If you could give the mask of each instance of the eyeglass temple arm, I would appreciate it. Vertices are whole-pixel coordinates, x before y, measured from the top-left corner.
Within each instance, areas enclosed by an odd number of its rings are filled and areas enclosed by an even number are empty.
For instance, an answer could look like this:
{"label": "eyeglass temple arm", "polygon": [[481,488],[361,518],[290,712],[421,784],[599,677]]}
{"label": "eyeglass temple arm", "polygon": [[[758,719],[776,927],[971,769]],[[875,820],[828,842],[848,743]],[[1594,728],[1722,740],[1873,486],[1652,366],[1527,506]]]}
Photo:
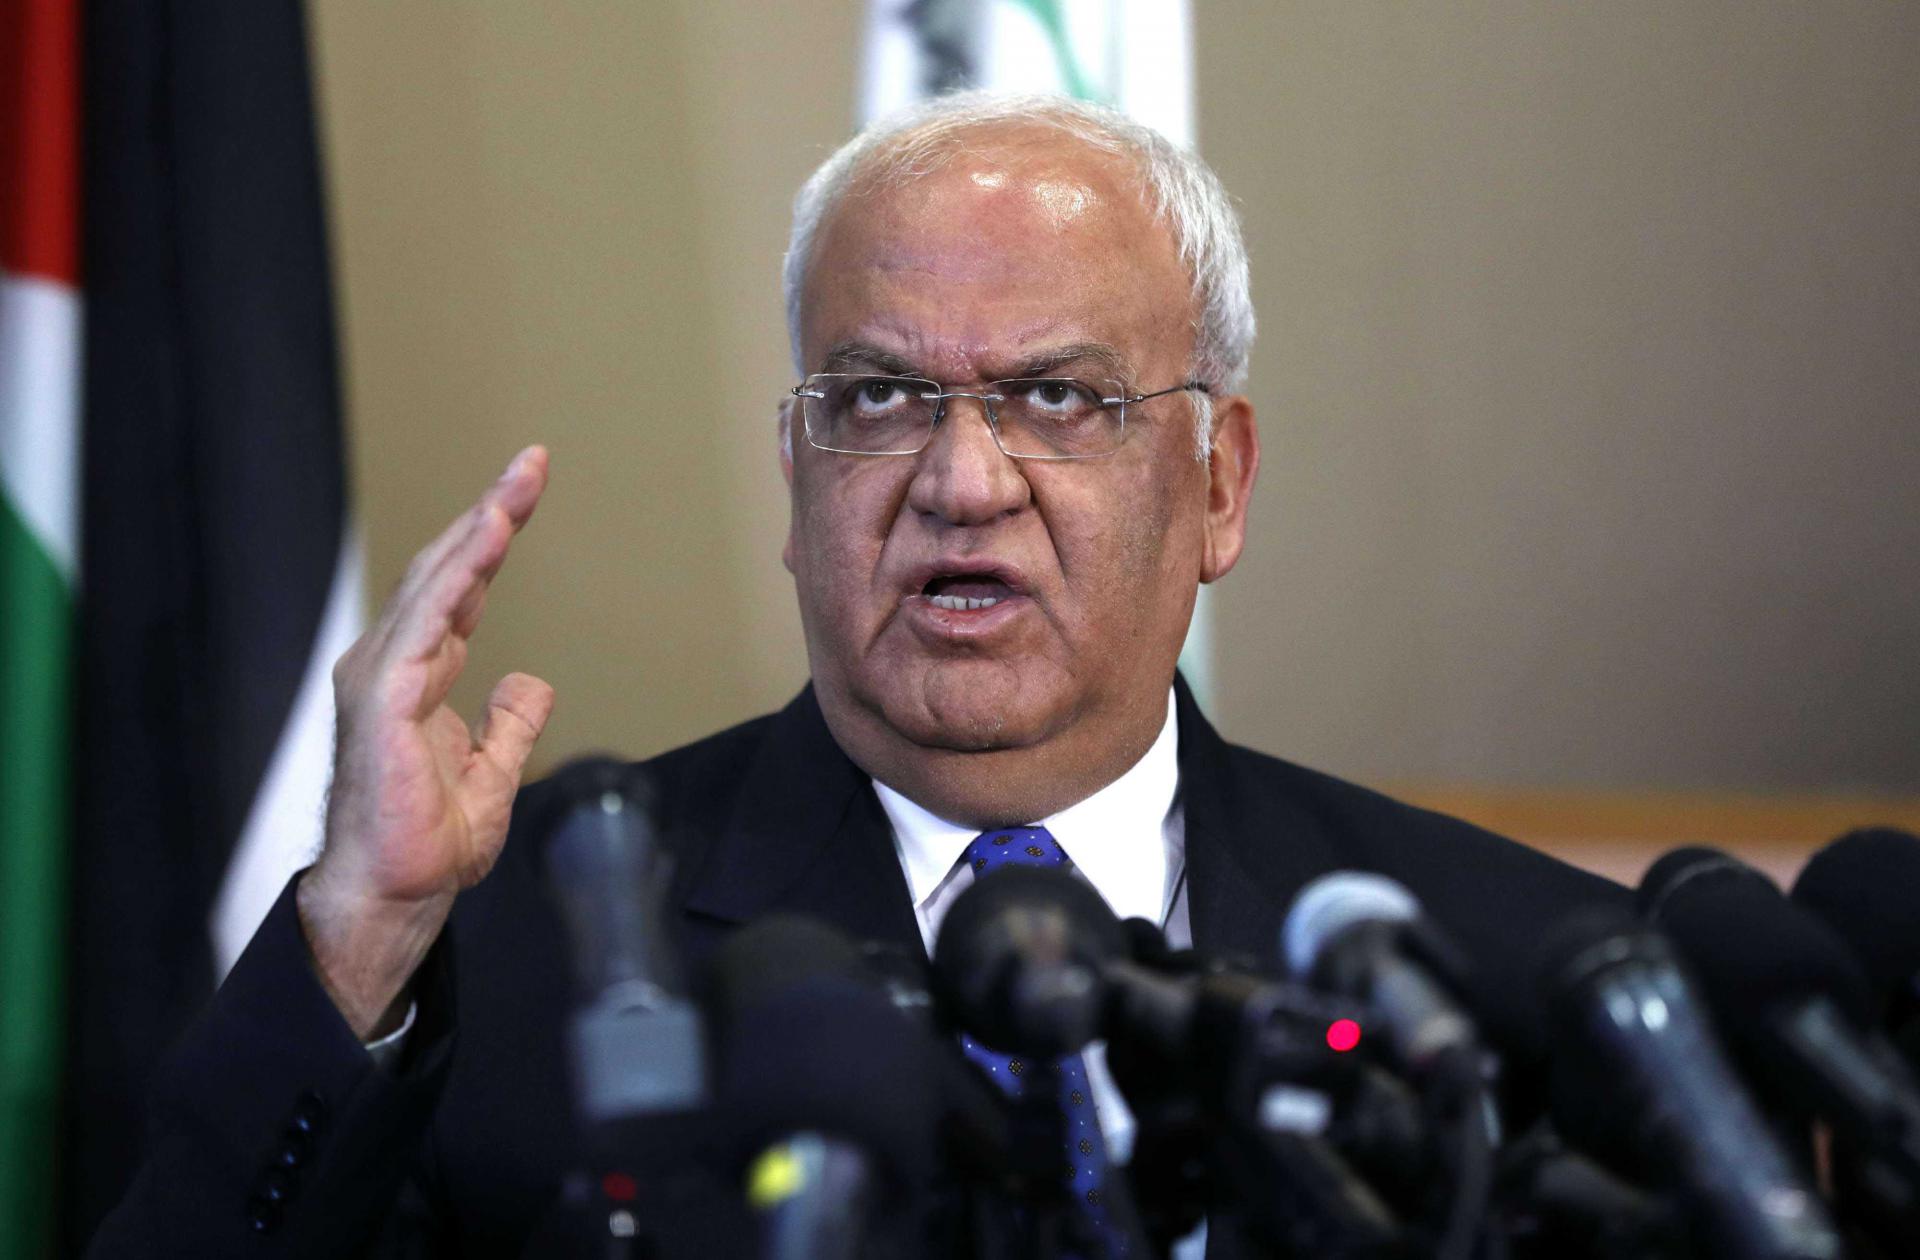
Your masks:
{"label": "eyeglass temple arm", "polygon": [[1213,392],[1207,384],[1196,379],[1188,381],[1182,384],[1149,393],[1129,395],[1120,397],[1101,399],[1103,405],[1125,404],[1129,405],[1178,392],[1197,391],[1211,396]]}

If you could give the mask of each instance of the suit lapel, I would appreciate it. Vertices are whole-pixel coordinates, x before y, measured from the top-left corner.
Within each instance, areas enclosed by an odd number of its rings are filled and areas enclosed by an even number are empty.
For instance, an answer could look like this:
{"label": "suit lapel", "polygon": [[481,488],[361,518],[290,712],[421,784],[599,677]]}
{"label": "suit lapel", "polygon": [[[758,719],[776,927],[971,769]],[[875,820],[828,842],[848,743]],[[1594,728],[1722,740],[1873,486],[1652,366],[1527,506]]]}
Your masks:
{"label": "suit lapel", "polygon": [[845,756],[831,736],[810,685],[777,716],[739,785],[737,798],[719,834],[709,839],[682,898],[687,910],[738,925],[775,910],[818,917],[857,939],[887,942],[920,952],[922,947],[908,889],[896,855],[890,828],[867,776]]}
{"label": "suit lapel", "polygon": [[1264,968],[1275,966],[1279,929],[1294,895],[1308,880],[1342,865],[1332,837],[1322,822],[1271,790],[1259,777],[1247,774],[1237,761],[1251,754],[1229,747],[1202,714],[1183,678],[1175,677],[1182,804],[1185,820],[1189,915],[1195,947],[1208,956],[1245,955]]}
{"label": "suit lapel", "polygon": [[[701,853],[681,896],[688,911],[737,925],[775,910],[815,916],[860,939],[888,942],[919,954],[924,950],[889,825],[868,778],[836,745],[809,686],[776,717],[738,786],[738,794],[719,833],[681,851]],[[1181,799],[1185,822],[1189,915],[1196,948],[1209,955],[1245,954],[1264,966],[1273,963],[1280,926],[1292,897],[1308,880],[1344,865],[1326,824],[1237,763],[1254,755],[1226,744],[1200,711],[1183,679],[1175,676]]]}

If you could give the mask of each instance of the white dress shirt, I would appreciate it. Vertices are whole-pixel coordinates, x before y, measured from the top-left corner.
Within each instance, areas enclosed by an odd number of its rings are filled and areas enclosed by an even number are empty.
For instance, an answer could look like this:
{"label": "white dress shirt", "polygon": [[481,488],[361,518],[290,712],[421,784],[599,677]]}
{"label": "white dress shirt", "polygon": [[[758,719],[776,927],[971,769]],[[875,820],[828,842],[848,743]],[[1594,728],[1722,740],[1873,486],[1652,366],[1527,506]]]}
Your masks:
{"label": "white dress shirt", "polygon": [[[1184,814],[1178,803],[1177,727],[1171,688],[1162,729],[1149,750],[1119,778],[1087,799],[1033,825],[1045,826],[1071,861],[1074,873],[1091,885],[1119,917],[1143,917],[1161,925],[1175,948],[1190,945],[1184,858]],[[930,955],[941,920],[959,894],[974,881],[974,870],[960,858],[979,832],[974,828],[943,820],[877,780],[873,783],[892,828],[896,852],[906,877],[922,939]],[[1136,1125],[1105,1064],[1105,1044],[1096,1042],[1085,1053],[1088,1075],[1109,1155],[1118,1164],[1130,1156]]]}

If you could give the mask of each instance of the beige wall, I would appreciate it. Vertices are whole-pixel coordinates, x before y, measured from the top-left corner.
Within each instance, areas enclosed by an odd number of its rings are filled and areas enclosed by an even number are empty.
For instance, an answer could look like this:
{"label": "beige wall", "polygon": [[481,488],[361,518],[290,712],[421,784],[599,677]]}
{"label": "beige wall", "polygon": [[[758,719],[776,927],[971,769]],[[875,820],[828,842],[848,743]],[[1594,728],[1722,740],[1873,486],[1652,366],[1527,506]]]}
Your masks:
{"label": "beige wall", "polygon": [[1256,374],[1269,452],[1258,539],[1221,599],[1223,719],[1261,744],[1362,776],[1605,786],[1920,789],[1920,16],[1915,5],[1701,3],[1328,5],[1207,3],[1198,43],[1211,72],[1202,143],[1245,203],[1264,333]]}
{"label": "beige wall", "polygon": [[[1243,203],[1264,327],[1253,373],[1269,454],[1247,559],[1219,591],[1221,721],[1241,740],[1375,780],[1920,792],[1920,512],[1920,9],[1878,4],[1389,5],[1199,0],[1202,146]],[[789,381],[776,277],[791,189],[847,130],[860,6],[853,2],[314,3],[360,505],[377,593],[524,441],[553,445],[554,488],[498,586],[462,692],[469,706],[505,668],[542,672],[562,693],[544,760],[595,747],[652,752],[781,702],[805,675],[790,587],[777,561],[785,504],[772,449],[771,407]]]}

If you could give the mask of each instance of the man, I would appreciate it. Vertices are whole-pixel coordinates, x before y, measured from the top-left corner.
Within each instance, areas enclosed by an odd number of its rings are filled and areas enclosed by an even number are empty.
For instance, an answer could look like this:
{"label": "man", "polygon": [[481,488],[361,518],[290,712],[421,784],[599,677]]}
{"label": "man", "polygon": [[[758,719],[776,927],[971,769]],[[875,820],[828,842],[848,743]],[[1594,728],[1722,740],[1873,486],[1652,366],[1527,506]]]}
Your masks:
{"label": "man", "polygon": [[[1268,957],[1287,901],[1313,875],[1347,866],[1381,870],[1404,881],[1469,949],[1490,1027],[1527,1057],[1526,948],[1537,925],[1618,890],[1495,837],[1220,742],[1174,675],[1198,585],[1228,573],[1242,548],[1260,441],[1242,386],[1253,329],[1244,252],[1226,194],[1199,161],[1109,111],[1065,101],[954,97],[857,138],[818,171],[799,197],[785,284],[800,383],[784,412],[780,458],[792,495],[785,555],[800,602],[813,683],[787,709],[651,762],[660,823],[681,854],[679,943],[697,963],[729,929],[774,909],[818,915],[851,935],[922,947],[974,872],[976,840],[1033,827],[1121,913],[1155,918],[1175,940]],[[96,1248],[112,1254],[159,1235],[200,1255],[241,1248],[345,1255],[373,1246],[516,1255],[570,1157],[558,1032],[565,1008],[564,957],[531,838],[555,794],[516,788],[554,699],[542,681],[512,674],[496,685],[476,735],[444,704],[496,573],[547,485],[547,454],[535,446],[415,561],[376,623],[335,668],[340,736],[325,852],[279,903],[159,1089],[155,1156]],[[1123,1143],[1125,1119],[1096,1061],[1088,1064],[1109,1141]]]}

